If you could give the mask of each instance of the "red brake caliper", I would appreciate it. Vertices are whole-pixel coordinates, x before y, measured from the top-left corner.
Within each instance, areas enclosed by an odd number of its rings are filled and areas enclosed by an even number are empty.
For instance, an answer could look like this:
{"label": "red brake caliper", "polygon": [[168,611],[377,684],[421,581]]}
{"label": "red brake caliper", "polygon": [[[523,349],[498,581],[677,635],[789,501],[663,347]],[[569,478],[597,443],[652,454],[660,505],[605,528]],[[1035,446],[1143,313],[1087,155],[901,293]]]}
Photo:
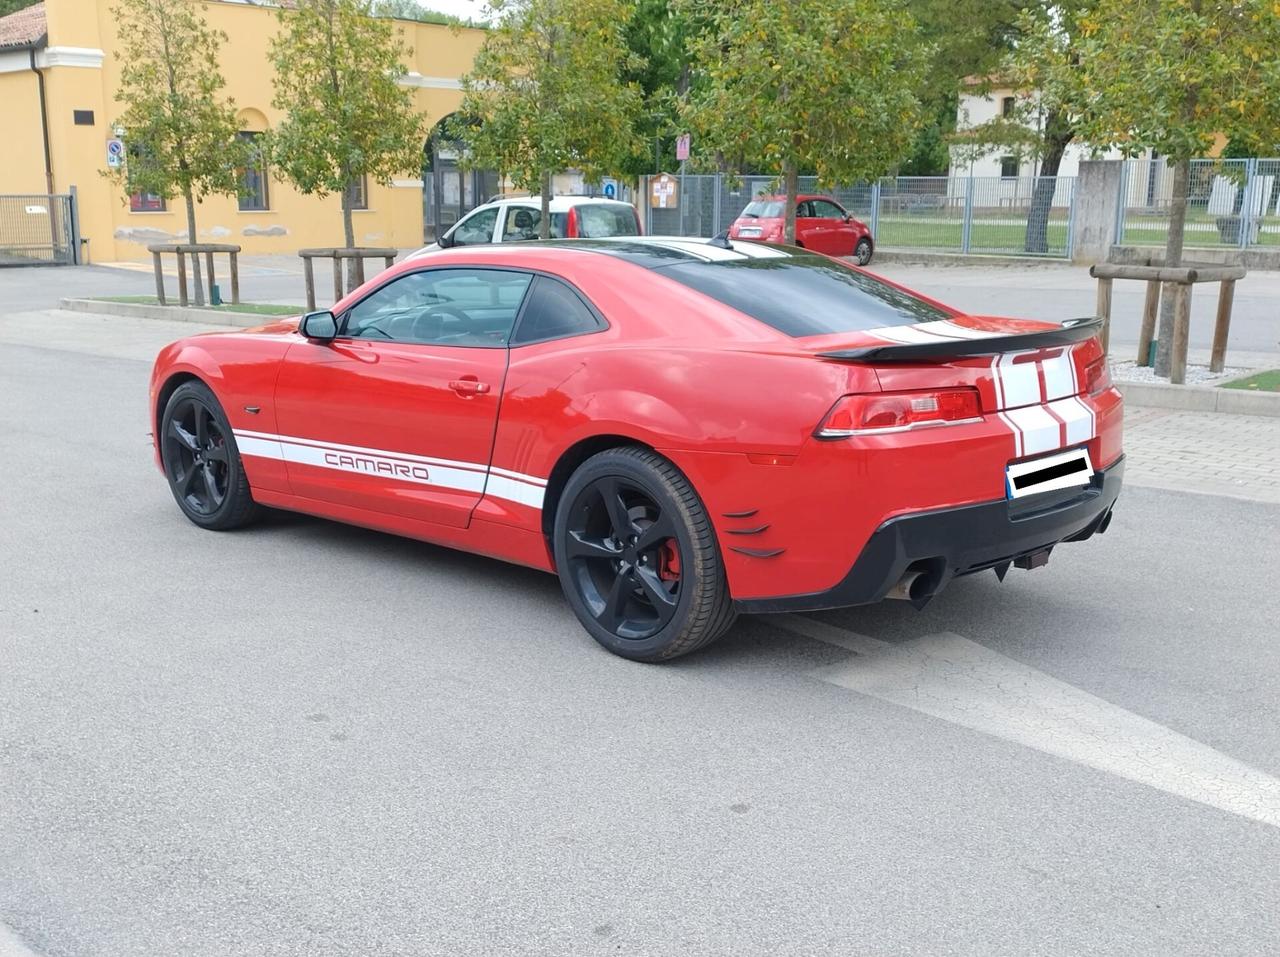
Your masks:
{"label": "red brake caliper", "polygon": [[675,581],[679,579],[681,570],[678,550],[674,539],[667,539],[660,547],[659,578],[664,581]]}

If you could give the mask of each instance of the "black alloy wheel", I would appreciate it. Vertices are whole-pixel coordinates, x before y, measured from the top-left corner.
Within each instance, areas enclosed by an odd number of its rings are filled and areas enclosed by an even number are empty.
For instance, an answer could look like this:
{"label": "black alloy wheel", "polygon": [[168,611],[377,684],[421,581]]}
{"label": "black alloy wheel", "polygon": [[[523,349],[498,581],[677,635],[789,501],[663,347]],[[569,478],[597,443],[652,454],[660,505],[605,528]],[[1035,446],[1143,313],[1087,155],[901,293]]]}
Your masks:
{"label": "black alloy wheel", "polygon": [[185,506],[197,514],[208,516],[214,514],[224,503],[228,489],[228,451],[226,439],[209,408],[199,398],[187,397],[173,411],[164,434],[165,458],[170,470],[170,479]]}
{"label": "black alloy wheel", "polygon": [[179,386],[170,398],[162,417],[160,438],[161,458],[174,496],[185,515],[195,524],[212,529],[227,529],[246,524],[256,512],[231,429],[214,395],[203,383],[192,381]]}
{"label": "black alloy wheel", "polygon": [[703,647],[728,629],[735,617],[715,536],[702,505],[689,483],[670,462],[648,449],[625,447],[600,453],[583,464],[567,483],[557,511],[554,546],[557,566],[567,599],[587,631],[610,651],[637,661],[662,661]]}
{"label": "black alloy wheel", "polygon": [[565,546],[568,563],[567,570],[596,621],[604,628],[618,637],[631,640],[649,638],[671,622],[679,601],[680,578],[677,547],[672,519],[645,491],[623,477],[609,476],[595,480],[580,493],[572,508]]}

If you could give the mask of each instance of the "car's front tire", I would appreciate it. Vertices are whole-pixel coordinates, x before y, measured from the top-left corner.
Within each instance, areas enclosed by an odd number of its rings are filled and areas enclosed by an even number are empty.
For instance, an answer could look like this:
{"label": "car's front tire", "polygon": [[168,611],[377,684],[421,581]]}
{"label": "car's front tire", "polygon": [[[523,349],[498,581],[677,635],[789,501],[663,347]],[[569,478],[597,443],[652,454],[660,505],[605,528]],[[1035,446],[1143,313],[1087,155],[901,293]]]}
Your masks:
{"label": "car's front tire", "polygon": [[178,505],[189,520],[200,527],[212,530],[227,530],[247,524],[257,517],[259,508],[253,500],[231,426],[213,392],[202,382],[192,380],[182,384],[171,395],[161,416],[159,440],[164,471]]}
{"label": "car's front tire", "polygon": [[853,257],[858,266],[865,266],[869,264],[872,258],[873,252],[873,246],[871,240],[866,237],[862,237],[857,243],[854,248]]}
{"label": "car's front tire", "polygon": [[665,661],[703,648],[726,632],[736,617],[712,523],[695,490],[673,464],[653,451],[633,446],[603,451],[584,462],[570,478],[560,498],[554,526],[554,554],[565,597],[587,631],[606,649],[623,657],[646,662]]}

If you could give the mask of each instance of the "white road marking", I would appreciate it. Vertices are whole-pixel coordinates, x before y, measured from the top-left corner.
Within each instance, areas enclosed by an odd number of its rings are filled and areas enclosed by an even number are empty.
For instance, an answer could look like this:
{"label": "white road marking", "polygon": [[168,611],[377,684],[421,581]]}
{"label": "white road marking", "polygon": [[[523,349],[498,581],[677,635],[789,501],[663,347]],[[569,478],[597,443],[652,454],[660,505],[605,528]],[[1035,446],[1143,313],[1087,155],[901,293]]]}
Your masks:
{"label": "white road marking", "polygon": [[9,928],[5,924],[0,924],[0,957],[37,957],[34,951],[27,947],[19,937]]}
{"label": "white road marking", "polygon": [[770,619],[789,631],[853,651],[857,657],[811,672],[821,680],[977,731],[1112,774],[1216,809],[1280,828],[1280,781],[1216,750],[956,634],[942,633],[892,645],[799,616],[781,615]]}

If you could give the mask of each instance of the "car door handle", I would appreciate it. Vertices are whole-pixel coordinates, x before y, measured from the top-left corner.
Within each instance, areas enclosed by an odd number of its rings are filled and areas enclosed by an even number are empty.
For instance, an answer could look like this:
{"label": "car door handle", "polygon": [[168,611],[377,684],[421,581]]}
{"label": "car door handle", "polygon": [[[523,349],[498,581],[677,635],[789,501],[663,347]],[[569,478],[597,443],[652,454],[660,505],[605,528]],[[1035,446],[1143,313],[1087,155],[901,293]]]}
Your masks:
{"label": "car door handle", "polygon": [[461,396],[468,397],[476,395],[487,394],[490,390],[490,384],[478,381],[476,376],[465,376],[460,379],[450,381],[449,387]]}

